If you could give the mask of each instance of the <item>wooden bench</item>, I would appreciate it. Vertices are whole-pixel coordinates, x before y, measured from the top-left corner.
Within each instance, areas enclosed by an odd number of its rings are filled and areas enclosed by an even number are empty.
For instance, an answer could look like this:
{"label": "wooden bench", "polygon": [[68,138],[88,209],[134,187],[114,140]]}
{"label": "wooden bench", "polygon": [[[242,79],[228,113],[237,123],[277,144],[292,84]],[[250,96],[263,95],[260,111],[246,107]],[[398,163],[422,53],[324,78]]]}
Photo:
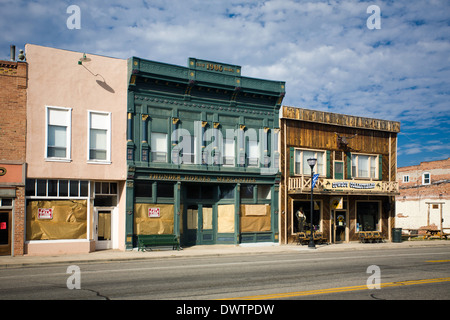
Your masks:
{"label": "wooden bench", "polygon": [[384,242],[384,238],[382,237],[381,232],[377,231],[360,231],[358,234],[360,242],[362,243],[373,242]]}
{"label": "wooden bench", "polygon": [[[310,240],[310,233],[309,231],[307,232],[302,232],[298,233],[298,238],[297,243],[300,244],[305,245],[303,244],[308,244]],[[314,232],[313,237],[314,242],[317,243],[321,244],[327,242],[327,239],[324,237],[322,232]]]}
{"label": "wooden bench", "polygon": [[180,250],[179,240],[177,236],[172,234],[163,234],[161,235],[138,235],[138,251],[146,251],[146,249],[152,250],[153,247],[172,247],[172,250]]}
{"label": "wooden bench", "polygon": [[402,238],[407,238],[407,240],[411,240],[411,238],[416,237],[417,237],[421,236],[418,229],[404,229],[410,232],[406,233],[402,233]]}
{"label": "wooden bench", "polygon": [[441,239],[443,238],[447,239],[448,233],[443,232],[443,230],[427,230],[427,232],[424,238],[427,239]]}

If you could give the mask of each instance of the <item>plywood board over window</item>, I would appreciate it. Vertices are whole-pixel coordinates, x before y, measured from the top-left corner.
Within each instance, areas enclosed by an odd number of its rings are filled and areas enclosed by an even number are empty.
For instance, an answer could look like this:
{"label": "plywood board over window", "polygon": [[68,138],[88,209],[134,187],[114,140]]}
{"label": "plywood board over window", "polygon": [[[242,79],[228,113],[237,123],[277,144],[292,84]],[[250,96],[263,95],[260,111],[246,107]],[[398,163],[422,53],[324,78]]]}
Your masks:
{"label": "plywood board over window", "polygon": [[[155,234],[173,234],[174,230],[174,205],[168,204],[149,204],[139,203],[135,205],[135,211],[134,215],[135,219],[135,226],[136,234],[146,235]],[[149,208],[159,208],[160,217],[149,217]]]}
{"label": "plywood board over window", "polygon": [[212,224],[213,215],[213,211],[212,207],[204,207],[202,208],[203,220],[203,229],[205,230],[209,230],[213,228],[213,222]]}
{"label": "plywood board over window", "polygon": [[[87,200],[55,200],[53,201],[29,201],[27,207],[27,240],[51,240],[74,239],[86,239],[87,231]],[[44,210],[49,214],[39,216],[39,209]]]}
{"label": "plywood board over window", "polygon": [[269,204],[265,204],[261,205],[240,205],[241,215],[240,219],[241,232],[263,232],[271,230],[271,208]]}
{"label": "plywood board over window", "polygon": [[235,222],[234,218],[235,214],[235,209],[234,205],[218,205],[218,233],[234,233],[234,228]]}

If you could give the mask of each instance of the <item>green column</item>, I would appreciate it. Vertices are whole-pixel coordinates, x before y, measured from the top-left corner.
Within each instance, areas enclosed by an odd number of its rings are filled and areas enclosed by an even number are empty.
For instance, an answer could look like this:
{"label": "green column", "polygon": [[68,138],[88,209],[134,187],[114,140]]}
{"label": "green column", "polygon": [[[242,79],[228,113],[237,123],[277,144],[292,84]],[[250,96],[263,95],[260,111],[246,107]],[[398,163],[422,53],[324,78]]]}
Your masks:
{"label": "green column", "polygon": [[126,185],[126,231],[125,229],[126,237],[126,249],[132,250],[133,246],[134,230],[134,181],[132,180],[127,180]]}
{"label": "green column", "polygon": [[174,233],[178,238],[180,241],[180,215],[182,214],[181,209],[181,191],[180,193],[181,187],[181,182],[178,181],[178,182],[174,184]]}
{"label": "green column", "polygon": [[240,240],[240,183],[237,183],[235,189],[235,197],[234,201],[235,207],[235,219],[234,238],[234,244],[239,244]]}

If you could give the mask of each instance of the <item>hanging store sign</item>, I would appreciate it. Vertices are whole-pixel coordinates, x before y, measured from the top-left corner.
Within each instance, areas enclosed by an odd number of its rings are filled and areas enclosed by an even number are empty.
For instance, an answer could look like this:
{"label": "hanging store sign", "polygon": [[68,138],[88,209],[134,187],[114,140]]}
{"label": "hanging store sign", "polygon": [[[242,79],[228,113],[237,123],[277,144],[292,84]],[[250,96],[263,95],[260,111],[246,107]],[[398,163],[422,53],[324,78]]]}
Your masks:
{"label": "hanging store sign", "polygon": [[350,190],[357,191],[355,190],[364,191],[382,191],[382,183],[378,181],[377,182],[369,181],[363,181],[345,180],[323,179],[323,188],[326,190],[331,190],[350,191]]}
{"label": "hanging store sign", "polygon": [[39,208],[38,211],[38,219],[44,219],[49,220],[53,219],[53,209],[51,208]]}
{"label": "hanging store sign", "polygon": [[148,208],[148,217],[151,218],[159,218],[160,216],[160,208]]}
{"label": "hanging store sign", "polygon": [[337,198],[333,198],[331,202],[332,204],[332,209],[343,209],[343,197],[335,197]]}

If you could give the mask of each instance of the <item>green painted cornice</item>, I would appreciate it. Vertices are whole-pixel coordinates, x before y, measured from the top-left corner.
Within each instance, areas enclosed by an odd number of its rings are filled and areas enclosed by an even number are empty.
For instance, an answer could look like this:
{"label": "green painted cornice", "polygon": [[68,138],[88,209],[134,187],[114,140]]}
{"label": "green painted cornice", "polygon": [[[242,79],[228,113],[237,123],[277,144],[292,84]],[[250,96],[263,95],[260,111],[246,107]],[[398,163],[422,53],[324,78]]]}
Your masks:
{"label": "green painted cornice", "polygon": [[128,82],[130,90],[139,90],[137,83],[139,78],[168,82],[185,87],[186,96],[189,96],[193,87],[199,88],[222,90],[231,92],[230,101],[236,101],[238,96],[241,97],[250,95],[269,98],[272,99],[273,106],[280,106],[285,93],[285,82],[245,77],[241,76],[241,67],[236,65],[232,65],[192,58],[188,58],[188,67],[185,67],[142,59],[135,57],[128,59]]}

